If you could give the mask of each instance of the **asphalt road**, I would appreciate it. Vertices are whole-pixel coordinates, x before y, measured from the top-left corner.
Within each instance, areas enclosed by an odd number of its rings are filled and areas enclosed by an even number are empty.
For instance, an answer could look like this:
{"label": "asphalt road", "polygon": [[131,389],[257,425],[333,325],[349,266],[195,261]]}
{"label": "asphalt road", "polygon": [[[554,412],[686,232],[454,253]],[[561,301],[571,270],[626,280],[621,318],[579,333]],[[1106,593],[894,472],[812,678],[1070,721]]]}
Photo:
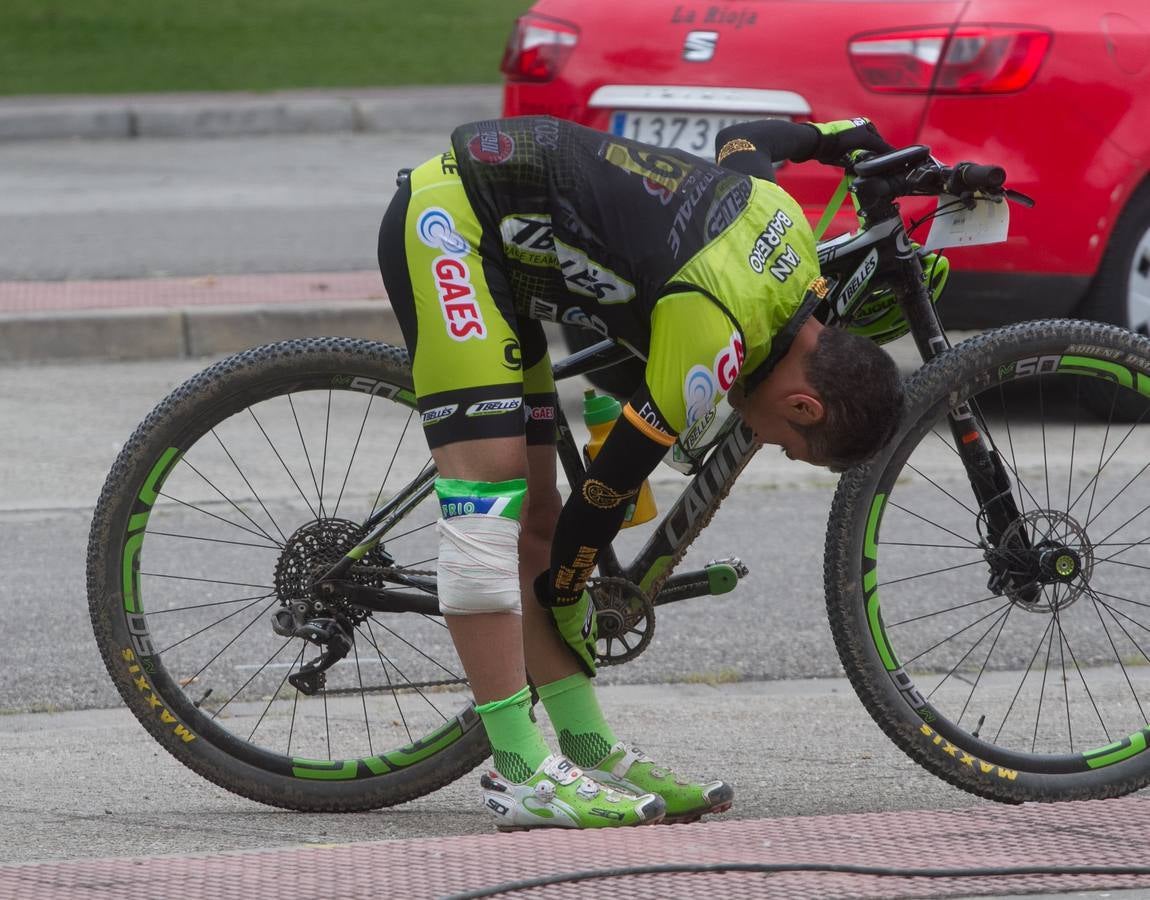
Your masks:
{"label": "asphalt road", "polygon": [[360,270],[374,269],[378,224],[395,187],[394,176],[399,167],[416,165],[448,147],[448,132],[431,134],[276,136],[201,140],[167,139],[116,141],[0,143],[0,280],[149,277],[153,276]]}

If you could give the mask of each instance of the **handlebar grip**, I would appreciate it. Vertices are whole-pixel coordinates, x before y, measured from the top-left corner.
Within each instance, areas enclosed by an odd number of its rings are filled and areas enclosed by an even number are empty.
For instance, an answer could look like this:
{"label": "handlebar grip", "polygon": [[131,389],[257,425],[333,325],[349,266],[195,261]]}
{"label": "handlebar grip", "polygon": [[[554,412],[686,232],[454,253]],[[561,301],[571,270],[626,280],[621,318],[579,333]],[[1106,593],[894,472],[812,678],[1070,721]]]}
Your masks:
{"label": "handlebar grip", "polygon": [[966,162],[957,164],[954,169],[947,188],[954,192],[954,188],[969,190],[988,190],[997,191],[1001,189],[1006,179],[1006,172],[1001,166],[980,164]]}

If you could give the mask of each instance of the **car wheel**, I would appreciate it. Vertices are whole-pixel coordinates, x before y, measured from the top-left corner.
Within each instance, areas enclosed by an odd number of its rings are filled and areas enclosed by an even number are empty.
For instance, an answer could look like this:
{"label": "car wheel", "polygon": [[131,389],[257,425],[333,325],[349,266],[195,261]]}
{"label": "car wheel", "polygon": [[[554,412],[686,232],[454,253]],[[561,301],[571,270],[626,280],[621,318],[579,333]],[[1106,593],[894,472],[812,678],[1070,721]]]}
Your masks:
{"label": "car wheel", "polygon": [[[1141,186],[1120,216],[1089,292],[1080,307],[1080,315],[1085,318],[1119,325],[1150,336],[1150,181]],[[1150,422],[1149,401],[1144,402],[1136,395],[1129,395],[1114,413],[1127,421],[1136,421],[1145,415],[1145,420]],[[1106,384],[1093,385],[1085,399],[1088,406],[1103,415],[1109,415],[1114,393]]]}

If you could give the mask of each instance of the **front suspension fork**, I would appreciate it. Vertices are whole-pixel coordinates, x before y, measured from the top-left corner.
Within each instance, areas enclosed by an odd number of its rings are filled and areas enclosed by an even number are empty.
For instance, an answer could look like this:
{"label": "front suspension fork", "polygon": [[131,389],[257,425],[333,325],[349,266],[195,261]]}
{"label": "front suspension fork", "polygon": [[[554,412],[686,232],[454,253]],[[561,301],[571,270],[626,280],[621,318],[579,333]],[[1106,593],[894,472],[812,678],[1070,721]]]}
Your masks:
{"label": "front suspension fork", "polygon": [[[990,550],[1000,549],[1005,535],[1021,514],[1014,495],[1014,485],[998,452],[989,438],[984,418],[975,400],[969,399],[948,413],[948,422],[956,451],[961,459],[977,502]],[[903,295],[913,298],[903,306],[912,334],[924,362],[928,362],[951,347],[921,276],[921,266],[915,258],[907,261],[906,282]],[[1029,550],[1029,540],[1023,529],[1013,529],[1013,550]],[[917,278],[910,272],[911,268],[918,270]]]}

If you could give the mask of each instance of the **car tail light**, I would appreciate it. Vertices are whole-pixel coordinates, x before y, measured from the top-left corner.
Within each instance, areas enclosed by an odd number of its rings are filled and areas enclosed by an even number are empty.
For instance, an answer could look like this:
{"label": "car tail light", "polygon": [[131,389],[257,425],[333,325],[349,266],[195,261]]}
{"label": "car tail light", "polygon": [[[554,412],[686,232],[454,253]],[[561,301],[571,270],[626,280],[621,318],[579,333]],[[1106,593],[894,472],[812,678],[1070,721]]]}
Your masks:
{"label": "car tail light", "polygon": [[579,31],[576,26],[567,22],[528,13],[518,18],[508,41],[500,67],[502,72],[512,81],[548,81],[555,77],[578,42]]}
{"label": "car tail light", "polygon": [[849,43],[849,54],[856,73],[864,86],[876,92],[969,94],[1010,92],[1024,89],[1035,76],[1051,42],[1051,32],[1038,28],[995,25],[963,25],[952,29],[946,27],[873,33],[857,36]]}

